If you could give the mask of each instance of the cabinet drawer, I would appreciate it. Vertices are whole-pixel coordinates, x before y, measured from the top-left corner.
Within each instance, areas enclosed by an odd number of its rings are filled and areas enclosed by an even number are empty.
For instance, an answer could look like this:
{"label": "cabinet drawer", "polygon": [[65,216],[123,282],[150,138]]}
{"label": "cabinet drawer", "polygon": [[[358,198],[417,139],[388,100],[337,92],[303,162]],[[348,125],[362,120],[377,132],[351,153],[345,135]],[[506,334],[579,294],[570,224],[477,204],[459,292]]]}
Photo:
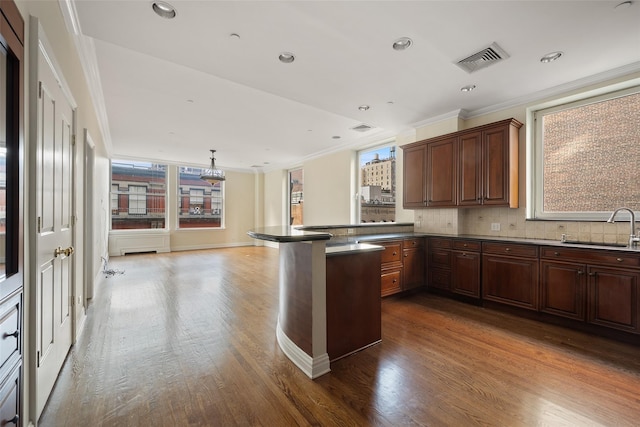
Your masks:
{"label": "cabinet drawer", "polygon": [[12,356],[16,355],[20,353],[20,313],[21,307],[19,294],[3,304],[0,313],[0,370],[4,370],[8,361],[12,360]]}
{"label": "cabinet drawer", "polygon": [[556,260],[566,260],[582,262],[586,264],[593,263],[615,266],[626,267],[640,267],[640,256],[634,254],[630,254],[622,252],[615,252],[603,250],[552,247],[541,247],[541,257]]}
{"label": "cabinet drawer", "polygon": [[0,425],[22,425],[19,421],[20,407],[20,386],[21,366],[17,365],[6,379],[0,390]]}
{"label": "cabinet drawer", "polygon": [[450,249],[452,246],[452,241],[451,239],[441,238],[431,238],[430,241],[430,247],[433,248],[443,248]]}
{"label": "cabinet drawer", "polygon": [[403,243],[403,248],[405,249],[420,248],[424,247],[424,238],[416,238],[412,239],[405,239]]}
{"label": "cabinet drawer", "polygon": [[482,242],[482,249],[483,253],[524,257],[531,257],[533,258],[538,256],[538,247],[534,245],[518,244],[514,244],[503,242]]}
{"label": "cabinet drawer", "polygon": [[401,291],[402,287],[401,276],[401,269],[383,271],[381,275],[381,296],[390,295]]}
{"label": "cabinet drawer", "polygon": [[453,248],[458,250],[469,251],[480,251],[481,247],[481,242],[477,241],[465,240],[454,240],[453,243]]}
{"label": "cabinet drawer", "polygon": [[378,243],[385,248],[381,255],[381,264],[391,263],[395,263],[402,262],[402,241],[390,241],[386,242]]}

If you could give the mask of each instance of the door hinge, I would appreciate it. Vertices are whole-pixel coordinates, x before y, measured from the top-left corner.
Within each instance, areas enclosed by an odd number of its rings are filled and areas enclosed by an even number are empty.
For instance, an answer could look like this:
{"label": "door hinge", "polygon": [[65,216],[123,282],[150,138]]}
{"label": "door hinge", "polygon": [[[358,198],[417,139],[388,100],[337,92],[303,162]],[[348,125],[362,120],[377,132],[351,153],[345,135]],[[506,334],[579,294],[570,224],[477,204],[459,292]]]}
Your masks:
{"label": "door hinge", "polygon": [[37,353],[37,367],[40,367],[40,361],[41,363],[40,356],[40,350],[38,350]]}
{"label": "door hinge", "polygon": [[39,233],[41,232],[42,222],[41,217],[37,217],[37,233]]}
{"label": "door hinge", "polygon": [[76,144],[76,135],[74,135],[76,134],[72,135],[72,139],[71,142],[72,146],[75,146]]}
{"label": "door hinge", "polygon": [[42,81],[39,81],[38,90],[38,98],[41,99],[42,97]]}
{"label": "door hinge", "polygon": [[72,215],[71,220],[71,225],[74,226],[77,224],[78,219],[77,215]]}

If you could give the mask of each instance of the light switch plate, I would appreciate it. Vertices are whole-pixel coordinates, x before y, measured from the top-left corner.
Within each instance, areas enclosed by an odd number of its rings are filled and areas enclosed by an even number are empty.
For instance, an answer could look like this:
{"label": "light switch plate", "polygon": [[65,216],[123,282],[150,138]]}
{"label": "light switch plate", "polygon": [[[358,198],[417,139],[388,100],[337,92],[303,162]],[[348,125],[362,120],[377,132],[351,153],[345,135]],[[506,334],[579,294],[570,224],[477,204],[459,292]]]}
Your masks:
{"label": "light switch plate", "polygon": [[491,223],[491,231],[500,231],[500,223]]}

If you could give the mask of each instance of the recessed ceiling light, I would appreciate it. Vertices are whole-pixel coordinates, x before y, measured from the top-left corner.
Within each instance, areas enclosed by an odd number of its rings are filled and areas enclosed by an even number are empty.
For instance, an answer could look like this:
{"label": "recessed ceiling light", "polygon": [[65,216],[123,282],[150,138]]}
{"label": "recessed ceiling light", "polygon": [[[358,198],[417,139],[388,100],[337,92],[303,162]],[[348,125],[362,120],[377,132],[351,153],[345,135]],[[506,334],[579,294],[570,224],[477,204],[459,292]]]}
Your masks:
{"label": "recessed ceiling light", "polygon": [[395,50],[399,51],[408,49],[412,44],[413,43],[411,38],[406,37],[401,37],[394,42],[392,46],[394,50]]}
{"label": "recessed ceiling light", "polygon": [[553,62],[554,61],[560,58],[563,54],[563,52],[559,51],[555,52],[552,52],[547,54],[540,58],[540,62],[545,63]]}
{"label": "recessed ceiling light", "polygon": [[634,2],[630,1],[625,1],[618,4],[614,7],[614,10],[619,10],[617,11],[623,10],[629,8],[632,4]]}
{"label": "recessed ceiling light", "polygon": [[370,106],[368,105],[361,105],[357,108],[361,111],[366,111],[370,109]]}
{"label": "recessed ceiling light", "polygon": [[176,11],[174,7],[168,3],[161,1],[157,1],[152,4],[153,11],[159,16],[163,18],[169,19],[173,19],[176,15]]}
{"label": "recessed ceiling light", "polygon": [[294,62],[295,58],[295,55],[291,53],[287,52],[284,52],[280,54],[278,58],[279,58],[280,62],[285,63],[290,63]]}
{"label": "recessed ceiling light", "polygon": [[463,92],[469,92],[473,91],[476,87],[475,85],[469,85],[462,87],[460,90]]}

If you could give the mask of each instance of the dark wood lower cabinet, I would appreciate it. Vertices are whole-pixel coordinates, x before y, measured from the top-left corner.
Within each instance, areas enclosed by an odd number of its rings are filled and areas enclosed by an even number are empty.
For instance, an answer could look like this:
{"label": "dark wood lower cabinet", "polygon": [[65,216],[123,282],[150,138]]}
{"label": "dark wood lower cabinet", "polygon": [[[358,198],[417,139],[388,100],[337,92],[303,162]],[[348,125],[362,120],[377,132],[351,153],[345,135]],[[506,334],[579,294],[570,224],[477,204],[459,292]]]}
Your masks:
{"label": "dark wood lower cabinet", "polygon": [[551,314],[581,321],[584,321],[586,317],[586,266],[582,264],[574,263],[555,262],[542,260],[540,264],[541,278],[540,276],[541,294],[540,311]]}
{"label": "dark wood lower cabinet", "polygon": [[531,310],[538,310],[538,260],[495,255],[489,254],[483,254],[482,295],[484,300],[493,301]]}
{"label": "dark wood lower cabinet", "polygon": [[480,298],[480,279],[481,261],[480,254],[476,252],[458,251],[452,251],[452,258],[451,281],[451,290],[455,293],[475,298]]}
{"label": "dark wood lower cabinet", "polygon": [[596,266],[588,266],[588,316],[587,320],[589,323],[639,334],[640,301],[638,288],[640,279],[640,272],[636,271],[616,269]]}
{"label": "dark wood lower cabinet", "polygon": [[327,338],[327,350],[330,360],[336,360],[377,342],[381,341],[381,294],[380,290],[381,276],[379,270],[371,268],[372,265],[380,265],[380,251],[363,253],[328,256],[326,262],[326,276]]}
{"label": "dark wood lower cabinet", "polygon": [[381,257],[381,296],[387,296],[424,286],[425,280],[425,242],[423,237],[417,238],[409,238],[394,240],[370,241],[369,243],[380,245],[384,247]]}

